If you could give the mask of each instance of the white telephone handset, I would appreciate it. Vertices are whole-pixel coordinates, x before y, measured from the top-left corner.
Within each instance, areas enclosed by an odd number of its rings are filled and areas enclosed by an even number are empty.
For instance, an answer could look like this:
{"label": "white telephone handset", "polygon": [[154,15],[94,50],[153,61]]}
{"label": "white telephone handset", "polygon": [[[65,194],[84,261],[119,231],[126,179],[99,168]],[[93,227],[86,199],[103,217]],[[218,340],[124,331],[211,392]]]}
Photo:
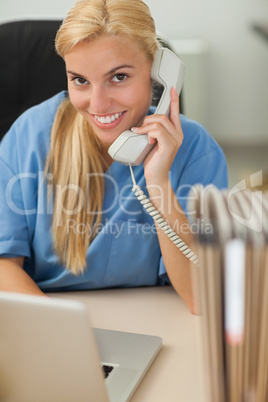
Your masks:
{"label": "white telephone handset", "polygon": [[[185,67],[181,60],[173,52],[166,48],[160,48],[156,50],[151,70],[151,79],[164,86],[163,93],[157,107],[155,114],[164,114],[168,116],[170,111],[170,94],[171,88],[175,86],[178,94],[180,93],[183,83]],[[148,136],[143,134],[142,135],[134,133],[130,130],[126,130],[117,138],[109,148],[108,152],[114,160],[120,163],[128,165],[140,165],[151,150],[155,144],[148,144]]]}

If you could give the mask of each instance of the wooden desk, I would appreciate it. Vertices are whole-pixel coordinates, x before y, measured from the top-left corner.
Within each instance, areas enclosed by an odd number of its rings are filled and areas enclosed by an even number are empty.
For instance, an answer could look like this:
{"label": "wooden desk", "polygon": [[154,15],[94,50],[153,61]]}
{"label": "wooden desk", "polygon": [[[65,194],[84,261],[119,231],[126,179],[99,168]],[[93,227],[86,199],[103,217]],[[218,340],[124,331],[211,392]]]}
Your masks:
{"label": "wooden desk", "polygon": [[171,287],[157,287],[153,288],[140,288],[60,293],[54,293],[50,295],[59,298],[64,298],[81,301],[87,307],[92,325],[96,327],[156,335],[163,338],[163,347],[156,359],[132,398],[131,402],[179,402],[205,402],[203,394],[203,388],[201,355],[200,324],[201,317],[192,315],[184,303]]}

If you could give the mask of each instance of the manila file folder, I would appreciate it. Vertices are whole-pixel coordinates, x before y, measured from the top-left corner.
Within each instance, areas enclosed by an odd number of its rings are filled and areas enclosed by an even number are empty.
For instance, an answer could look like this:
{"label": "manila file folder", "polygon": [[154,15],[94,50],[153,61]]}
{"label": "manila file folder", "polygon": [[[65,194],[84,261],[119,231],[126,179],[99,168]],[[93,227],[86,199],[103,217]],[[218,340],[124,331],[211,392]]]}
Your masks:
{"label": "manila file folder", "polygon": [[199,185],[192,187],[189,197],[188,212],[190,221],[200,228],[196,236],[196,249],[199,259],[199,266],[192,266],[195,291],[201,311],[202,352],[206,393],[206,401],[211,402],[268,402],[268,239],[268,192],[245,190],[230,191],[220,190],[213,186],[204,187]]}

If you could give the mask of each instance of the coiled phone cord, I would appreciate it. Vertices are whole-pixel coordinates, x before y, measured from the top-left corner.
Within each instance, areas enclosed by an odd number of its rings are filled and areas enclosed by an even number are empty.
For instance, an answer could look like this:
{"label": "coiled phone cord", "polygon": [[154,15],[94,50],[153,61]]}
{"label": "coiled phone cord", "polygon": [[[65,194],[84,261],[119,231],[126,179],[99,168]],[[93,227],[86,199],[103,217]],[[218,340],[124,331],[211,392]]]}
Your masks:
{"label": "coiled phone cord", "polygon": [[138,185],[137,186],[131,164],[129,166],[133,183],[133,187],[132,190],[137,198],[150,215],[164,232],[182,253],[192,262],[198,266],[199,261],[197,256],[183,241],[173,230],[164,219],[157,209],[155,208]]}

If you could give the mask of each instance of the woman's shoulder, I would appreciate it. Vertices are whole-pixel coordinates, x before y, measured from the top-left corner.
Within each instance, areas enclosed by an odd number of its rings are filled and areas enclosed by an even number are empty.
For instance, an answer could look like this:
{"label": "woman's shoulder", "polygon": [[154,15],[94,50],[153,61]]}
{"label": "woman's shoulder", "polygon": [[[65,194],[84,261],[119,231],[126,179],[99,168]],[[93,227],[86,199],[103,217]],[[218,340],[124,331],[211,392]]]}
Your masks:
{"label": "woman's shoulder", "polygon": [[186,182],[190,185],[197,183],[200,183],[204,185],[213,183],[220,188],[226,188],[228,184],[228,178],[226,158],[222,149],[215,139],[210,134],[203,125],[182,115],[181,116],[181,124],[184,136],[182,144],[174,160],[172,168],[172,172],[175,173]]}
{"label": "woman's shoulder", "polygon": [[[23,131],[23,135],[31,135],[39,130],[48,126],[52,126],[55,115],[58,108],[64,99],[68,96],[66,91],[63,91],[50,98],[36,105],[31,107],[25,111],[18,117],[4,137],[4,139],[9,136],[12,132],[16,131],[18,134]],[[27,127],[27,133],[25,128]]]}
{"label": "woman's shoulder", "polygon": [[216,157],[224,158],[224,154],[220,146],[217,142],[207,130],[203,125],[183,115],[180,116],[184,139],[182,145],[179,151],[179,156],[189,160],[189,158],[193,161],[202,157],[209,155]]}
{"label": "woman's shoulder", "polygon": [[17,129],[21,129],[26,125],[30,126],[32,130],[28,132],[36,131],[46,125],[51,126],[53,122],[56,112],[59,106],[66,97],[68,92],[63,91],[59,93],[37,105],[33,106],[27,110],[15,121],[14,125]]}
{"label": "woman's shoulder", "polygon": [[219,145],[204,126],[198,122],[187,117],[183,115],[180,115],[181,124],[184,135],[184,141],[189,144],[193,142],[195,146],[199,145],[206,146],[210,147],[211,149],[215,149],[219,148]]}

